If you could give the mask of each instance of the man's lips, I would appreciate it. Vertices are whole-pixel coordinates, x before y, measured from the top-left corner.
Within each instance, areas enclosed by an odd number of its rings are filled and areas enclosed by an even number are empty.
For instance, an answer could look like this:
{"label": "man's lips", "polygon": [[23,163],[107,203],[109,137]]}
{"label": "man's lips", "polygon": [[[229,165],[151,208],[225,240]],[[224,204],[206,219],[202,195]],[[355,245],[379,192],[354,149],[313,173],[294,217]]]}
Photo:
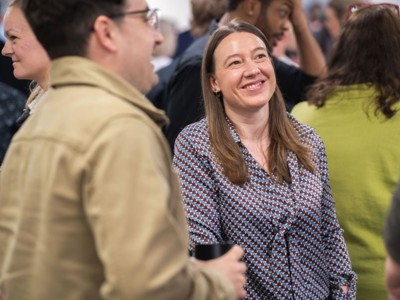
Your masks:
{"label": "man's lips", "polygon": [[275,33],[274,38],[276,41],[281,41],[279,40],[283,39],[284,35],[283,33],[278,33],[280,34],[276,34]]}

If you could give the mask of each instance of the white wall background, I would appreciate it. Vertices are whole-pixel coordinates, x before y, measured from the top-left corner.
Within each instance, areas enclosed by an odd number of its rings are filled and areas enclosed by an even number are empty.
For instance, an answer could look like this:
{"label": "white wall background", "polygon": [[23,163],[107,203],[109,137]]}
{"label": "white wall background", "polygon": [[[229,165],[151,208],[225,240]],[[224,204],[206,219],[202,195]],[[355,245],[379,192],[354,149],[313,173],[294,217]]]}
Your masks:
{"label": "white wall background", "polygon": [[189,28],[189,21],[191,17],[190,0],[147,0],[150,8],[159,8],[163,17],[166,17],[175,21],[179,29],[182,30]]}

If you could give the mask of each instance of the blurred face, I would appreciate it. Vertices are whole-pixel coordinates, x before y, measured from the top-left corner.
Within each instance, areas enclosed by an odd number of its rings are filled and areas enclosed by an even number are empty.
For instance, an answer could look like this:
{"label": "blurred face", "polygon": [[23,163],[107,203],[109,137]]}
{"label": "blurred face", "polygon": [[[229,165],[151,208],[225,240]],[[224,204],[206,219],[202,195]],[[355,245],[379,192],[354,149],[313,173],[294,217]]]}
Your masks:
{"label": "blurred face", "polygon": [[25,18],[21,9],[17,6],[10,6],[7,10],[4,19],[4,30],[6,37],[6,42],[4,47],[2,50],[2,54],[11,58],[13,62],[14,76],[19,79],[36,80],[43,88],[43,84],[47,81],[48,71],[50,67],[50,60],[46,52],[36,38]]}
{"label": "blurred face", "polygon": [[[121,33],[120,50],[121,76],[145,95],[158,81],[158,77],[155,73],[151,62],[153,53],[155,46],[162,43],[163,39],[162,35],[147,22],[146,13],[141,14],[133,14],[124,16],[119,25]],[[138,0],[134,1],[129,1],[124,11],[127,12],[132,11],[145,10],[148,6],[144,0]]]}
{"label": "blurred face", "polygon": [[268,104],[276,88],[276,81],[273,67],[265,45],[261,39],[251,33],[243,32],[239,32],[231,34],[221,41],[214,53],[215,74],[211,76],[210,81],[214,92],[222,91],[223,96],[223,100],[226,112],[228,116],[236,115],[245,116],[264,110],[268,113]]}
{"label": "blurred face", "polygon": [[328,6],[326,9],[326,19],[325,24],[328,31],[330,35],[333,39],[337,39],[339,37],[341,29],[341,26],[340,21],[337,16],[335,12],[332,8]]}
{"label": "blurred face", "polygon": [[264,11],[261,11],[258,21],[256,22],[256,26],[265,34],[271,45],[275,46],[278,41],[282,39],[285,31],[288,30],[288,22],[291,20],[289,19],[292,9],[292,3],[288,0],[273,0],[266,8],[264,5]]}

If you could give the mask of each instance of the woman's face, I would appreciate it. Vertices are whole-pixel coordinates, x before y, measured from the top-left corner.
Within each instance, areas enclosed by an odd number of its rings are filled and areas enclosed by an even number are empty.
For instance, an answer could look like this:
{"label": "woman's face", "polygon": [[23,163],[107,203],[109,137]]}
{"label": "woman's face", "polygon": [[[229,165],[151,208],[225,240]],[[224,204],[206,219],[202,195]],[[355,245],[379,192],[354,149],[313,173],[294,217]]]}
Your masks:
{"label": "woman's face", "polygon": [[215,74],[210,77],[210,81],[214,92],[221,91],[223,95],[223,99],[225,110],[228,116],[237,115],[246,116],[260,111],[264,109],[268,112],[268,103],[275,91],[276,87],[276,80],[274,70],[266,46],[261,39],[253,34],[245,32],[235,32],[223,39],[217,47],[214,53]]}
{"label": "woman's face", "polygon": [[4,30],[6,37],[6,43],[2,50],[2,54],[11,58],[13,62],[14,76],[19,79],[34,80],[40,84],[46,81],[48,71],[50,67],[50,61],[46,52],[37,40],[28,23],[22,11],[19,7],[14,5],[8,8],[4,17]]}
{"label": "woman's face", "polygon": [[326,19],[325,24],[328,31],[331,37],[335,40],[339,37],[341,30],[341,25],[340,20],[337,16],[335,12],[332,8],[328,6],[326,9]]}

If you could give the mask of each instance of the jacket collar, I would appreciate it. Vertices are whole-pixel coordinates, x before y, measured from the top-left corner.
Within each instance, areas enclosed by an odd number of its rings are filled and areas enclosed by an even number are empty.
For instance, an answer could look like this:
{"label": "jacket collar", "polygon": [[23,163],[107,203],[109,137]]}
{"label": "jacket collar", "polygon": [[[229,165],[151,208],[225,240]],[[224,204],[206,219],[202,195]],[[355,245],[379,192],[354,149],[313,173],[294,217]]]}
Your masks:
{"label": "jacket collar", "polygon": [[168,119],[163,111],[156,108],[152,104],[145,96],[134,87],[117,75],[107,70],[100,65],[86,58],[75,56],[68,56],[62,58],[56,59],[52,62],[51,77],[50,82],[52,88],[56,89],[64,86],[81,85],[91,86],[99,88],[138,107],[143,111],[156,123],[161,127],[167,125]]}

